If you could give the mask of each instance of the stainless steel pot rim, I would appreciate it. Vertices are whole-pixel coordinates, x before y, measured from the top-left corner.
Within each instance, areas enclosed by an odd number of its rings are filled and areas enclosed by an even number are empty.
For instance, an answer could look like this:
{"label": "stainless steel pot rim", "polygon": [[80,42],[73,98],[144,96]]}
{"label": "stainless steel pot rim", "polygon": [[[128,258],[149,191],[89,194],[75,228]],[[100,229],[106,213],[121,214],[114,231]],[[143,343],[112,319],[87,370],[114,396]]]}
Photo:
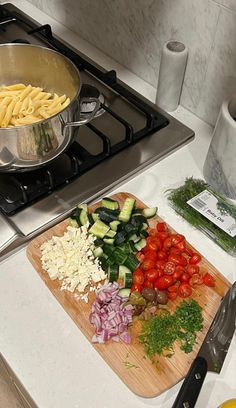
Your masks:
{"label": "stainless steel pot rim", "polygon": [[[82,82],[80,81],[78,90],[74,98],[71,100],[69,105],[64,108],[64,109],[50,117],[31,124],[17,126],[11,127],[13,128],[4,127],[0,127],[0,132],[2,130],[1,129],[6,130],[10,132],[20,128],[20,129],[29,128],[33,126],[34,125],[36,126],[40,124],[40,125],[47,122],[47,121],[52,119],[61,114],[65,111],[72,105],[74,101],[78,100],[82,85]],[[66,60],[67,60],[69,64],[73,66],[73,67],[77,73],[78,77],[80,77],[80,73],[78,69],[74,63],[67,57],[57,51],[44,46],[20,43],[3,43],[5,44],[0,44],[0,47],[10,46],[15,47],[19,46],[35,48],[41,49],[45,49],[50,52],[58,55],[62,57]],[[0,86],[2,86],[1,83]]]}

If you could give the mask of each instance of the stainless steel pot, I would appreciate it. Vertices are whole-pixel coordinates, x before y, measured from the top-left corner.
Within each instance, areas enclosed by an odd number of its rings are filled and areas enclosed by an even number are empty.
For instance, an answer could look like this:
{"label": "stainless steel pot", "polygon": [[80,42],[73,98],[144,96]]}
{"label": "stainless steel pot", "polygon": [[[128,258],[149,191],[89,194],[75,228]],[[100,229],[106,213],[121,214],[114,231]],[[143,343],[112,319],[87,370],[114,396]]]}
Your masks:
{"label": "stainless steel pot", "polygon": [[70,103],[64,110],[53,116],[31,125],[18,126],[9,128],[0,128],[0,172],[26,171],[44,165],[59,155],[66,149],[73,139],[73,128],[80,126],[88,122],[94,117],[100,106],[99,100],[94,98],[82,98],[95,103],[95,108],[93,112],[82,119],[80,116],[80,105],[82,101],[80,97],[81,83],[80,73],[72,62],[60,53],[44,47],[34,45],[22,44],[2,44],[0,47],[0,87],[18,83],[29,84],[43,88],[43,90],[60,95],[66,94],[70,99]]}

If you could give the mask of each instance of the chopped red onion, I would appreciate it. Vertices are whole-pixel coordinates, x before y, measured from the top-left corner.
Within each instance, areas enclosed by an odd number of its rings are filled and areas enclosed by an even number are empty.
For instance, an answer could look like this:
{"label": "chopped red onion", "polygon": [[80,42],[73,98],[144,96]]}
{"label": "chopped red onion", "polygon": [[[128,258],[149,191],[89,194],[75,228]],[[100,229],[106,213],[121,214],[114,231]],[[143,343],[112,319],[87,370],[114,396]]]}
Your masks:
{"label": "chopped red onion", "polygon": [[110,339],[116,342],[122,340],[127,343],[131,343],[131,338],[127,331],[127,327],[132,321],[132,305],[125,305],[128,298],[124,298],[118,295],[119,289],[119,285],[115,282],[103,286],[98,290],[96,298],[92,306],[91,313],[89,319],[91,323],[95,328],[96,331],[92,339],[92,343],[104,343]]}

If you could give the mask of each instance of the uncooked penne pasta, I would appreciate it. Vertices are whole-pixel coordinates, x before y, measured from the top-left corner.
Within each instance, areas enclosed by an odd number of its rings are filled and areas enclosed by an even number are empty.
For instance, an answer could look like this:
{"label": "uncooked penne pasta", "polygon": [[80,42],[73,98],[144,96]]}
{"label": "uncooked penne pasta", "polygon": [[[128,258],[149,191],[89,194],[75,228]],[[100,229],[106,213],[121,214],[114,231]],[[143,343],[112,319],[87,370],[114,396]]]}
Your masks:
{"label": "uncooked penne pasta", "polygon": [[71,99],[64,95],[59,96],[55,93],[48,92],[37,86],[27,85],[19,83],[19,84],[8,85],[0,87],[0,127],[10,127],[28,125],[51,117],[64,109],[69,105]]}

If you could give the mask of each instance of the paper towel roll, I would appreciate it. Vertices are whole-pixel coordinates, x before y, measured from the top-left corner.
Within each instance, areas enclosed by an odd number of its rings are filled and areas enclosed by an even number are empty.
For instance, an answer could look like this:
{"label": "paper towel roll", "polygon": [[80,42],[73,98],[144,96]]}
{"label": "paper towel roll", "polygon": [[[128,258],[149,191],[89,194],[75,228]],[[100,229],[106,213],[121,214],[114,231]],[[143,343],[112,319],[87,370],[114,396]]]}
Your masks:
{"label": "paper towel roll", "polygon": [[168,41],[163,47],[161,58],[157,91],[156,98],[156,104],[161,108],[165,110],[170,112],[175,110],[179,103],[181,92],[184,76],[187,60],[188,52],[187,48],[183,43],[176,41]]}

